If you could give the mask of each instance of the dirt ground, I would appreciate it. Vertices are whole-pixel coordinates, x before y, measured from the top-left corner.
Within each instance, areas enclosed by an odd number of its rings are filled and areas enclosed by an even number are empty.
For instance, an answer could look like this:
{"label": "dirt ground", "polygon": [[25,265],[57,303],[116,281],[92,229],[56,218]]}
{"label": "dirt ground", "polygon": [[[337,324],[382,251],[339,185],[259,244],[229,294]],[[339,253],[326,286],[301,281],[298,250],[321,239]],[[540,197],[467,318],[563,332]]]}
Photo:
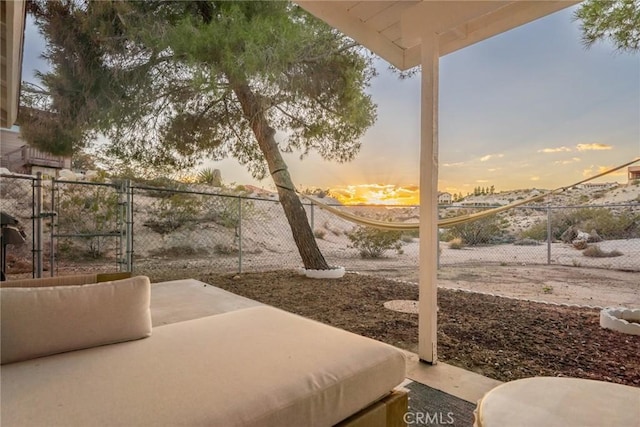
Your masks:
{"label": "dirt ground", "polygon": [[[602,380],[640,387],[640,336],[625,335],[599,327],[599,309],[558,306],[440,288],[438,294],[438,356],[440,360],[503,381],[533,376],[568,376]],[[417,300],[419,288],[414,284],[400,282],[377,276],[348,273],[344,278],[335,280],[310,280],[293,271],[276,271],[267,273],[219,274],[202,272],[187,275],[239,294],[347,330],[416,352],[418,339],[417,314],[402,313],[385,308],[384,303],[391,300]],[[529,267],[525,269],[505,270],[511,273],[502,275],[517,292],[531,296],[535,293],[521,289],[545,286],[553,286],[553,292],[540,295],[561,298],[571,289],[580,290],[581,282],[595,294],[612,296],[617,288],[634,307],[639,307],[637,273],[605,272],[569,268],[571,274],[556,267]],[[441,284],[486,290],[497,289],[499,282],[484,283],[476,277],[485,273],[474,267],[468,271],[442,272]],[[590,298],[587,292],[576,300],[603,304],[604,298]],[[149,272],[153,281],[171,279],[165,275],[159,277]],[[185,277],[185,271],[179,271],[181,277]]]}
{"label": "dirt ground", "polygon": [[[640,307],[640,272],[632,272],[592,268],[581,268],[562,266],[538,266],[462,265],[453,267],[444,265],[438,272],[438,286],[447,289],[461,289],[515,298],[546,302],[604,307],[609,306]],[[418,271],[399,269],[373,273],[418,284]]]}

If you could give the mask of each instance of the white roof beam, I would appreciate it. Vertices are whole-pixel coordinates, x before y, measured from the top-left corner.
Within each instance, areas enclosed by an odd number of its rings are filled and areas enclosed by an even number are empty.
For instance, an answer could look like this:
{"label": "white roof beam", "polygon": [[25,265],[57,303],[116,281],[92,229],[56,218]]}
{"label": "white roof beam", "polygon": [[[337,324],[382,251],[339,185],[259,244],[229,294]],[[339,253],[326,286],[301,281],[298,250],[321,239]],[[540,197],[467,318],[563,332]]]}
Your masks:
{"label": "white roof beam", "polygon": [[362,45],[374,52],[395,66],[401,69],[405,68],[403,62],[404,57],[403,53],[403,49],[398,46],[377,32],[371,29],[362,21],[348,14],[345,9],[335,6],[342,2],[326,1],[298,1],[297,3],[306,10],[318,18],[326,22],[346,35],[352,38]]}
{"label": "white roof beam", "polygon": [[481,16],[487,15],[507,5],[508,1],[425,1],[407,9],[402,13],[401,20],[401,25],[403,38],[409,47],[419,43],[426,30],[432,34],[442,34]]}
{"label": "white roof beam", "polygon": [[515,1],[489,15],[479,17],[465,24],[457,30],[466,36],[460,37],[456,29],[440,35],[440,54],[443,56],[452,52],[523,25],[580,2],[582,0],[563,0],[559,1]]}

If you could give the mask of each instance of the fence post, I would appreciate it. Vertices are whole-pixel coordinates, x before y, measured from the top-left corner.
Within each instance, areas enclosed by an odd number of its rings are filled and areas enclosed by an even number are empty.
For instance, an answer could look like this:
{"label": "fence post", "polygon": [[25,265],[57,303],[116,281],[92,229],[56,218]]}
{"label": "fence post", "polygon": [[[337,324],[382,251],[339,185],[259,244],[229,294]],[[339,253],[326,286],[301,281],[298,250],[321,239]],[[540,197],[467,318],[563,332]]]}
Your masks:
{"label": "fence post", "polygon": [[550,265],[551,263],[551,249],[552,237],[551,232],[552,234],[551,217],[551,208],[549,204],[547,207],[547,264]]}
{"label": "fence post", "polygon": [[36,224],[37,218],[36,211],[37,207],[36,198],[36,181],[34,178],[31,182],[32,188],[31,194],[32,198],[31,203],[32,212],[31,213],[31,223],[32,233],[31,237],[32,241],[31,243],[32,263],[32,277],[35,278],[36,276],[36,246],[37,248],[36,239]]}
{"label": "fence post", "polygon": [[131,186],[131,182],[128,178],[125,182],[126,203],[125,208],[125,226],[126,252],[125,256],[126,262],[126,271],[131,272],[133,271],[133,224],[134,220],[133,215],[134,210],[133,203],[133,190]]}
{"label": "fence post", "polygon": [[238,197],[238,224],[237,228],[238,232],[238,245],[239,249],[238,254],[239,252],[238,259],[238,273],[242,273],[242,216],[242,198]]}
{"label": "fence post", "polygon": [[50,218],[50,276],[54,278],[55,252],[55,245],[54,241],[56,217],[57,217],[55,209],[55,200],[56,182],[55,177],[51,177],[51,195]]}
{"label": "fence post", "polygon": [[117,186],[119,211],[118,220],[119,230],[119,247],[117,263],[120,271],[132,272],[132,211],[133,213],[130,180],[125,179]]}
{"label": "fence post", "polygon": [[35,243],[35,268],[36,278],[41,278],[43,270],[43,252],[42,248],[43,240],[42,213],[42,172],[36,172],[35,189],[35,227],[34,231]]}
{"label": "fence post", "polygon": [[[438,228],[437,233],[437,256],[436,269],[439,270],[441,269],[441,261],[440,256],[441,258],[440,238],[440,228]],[[438,206],[438,219],[440,219],[441,218],[440,213],[441,206]],[[420,227],[418,231],[419,233],[420,231]],[[420,236],[420,234],[417,235]]]}
{"label": "fence post", "polygon": [[118,197],[117,206],[117,219],[118,237],[116,253],[116,265],[119,272],[126,271],[125,247],[126,243],[126,206],[127,202],[126,193],[126,185],[124,180],[114,187]]}

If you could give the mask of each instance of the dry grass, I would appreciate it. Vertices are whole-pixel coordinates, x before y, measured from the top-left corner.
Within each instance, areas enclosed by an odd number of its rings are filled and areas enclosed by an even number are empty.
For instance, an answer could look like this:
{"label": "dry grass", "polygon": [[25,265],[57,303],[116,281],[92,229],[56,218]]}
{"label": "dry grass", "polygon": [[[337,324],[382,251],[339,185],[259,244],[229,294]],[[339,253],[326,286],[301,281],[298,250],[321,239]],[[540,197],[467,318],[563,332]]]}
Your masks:
{"label": "dry grass", "polygon": [[461,249],[465,246],[464,245],[461,238],[455,238],[447,243],[450,249]]}
{"label": "dry grass", "polygon": [[618,250],[606,251],[602,250],[598,245],[589,246],[589,247],[583,251],[583,255],[589,257],[599,258],[616,257],[624,255]]}

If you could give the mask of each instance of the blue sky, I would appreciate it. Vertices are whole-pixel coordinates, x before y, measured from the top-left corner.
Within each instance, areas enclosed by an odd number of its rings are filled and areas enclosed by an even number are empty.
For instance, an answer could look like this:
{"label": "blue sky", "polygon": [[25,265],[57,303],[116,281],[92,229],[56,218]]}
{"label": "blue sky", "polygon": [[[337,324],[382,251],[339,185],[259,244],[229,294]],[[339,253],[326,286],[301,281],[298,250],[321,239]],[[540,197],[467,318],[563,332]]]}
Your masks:
{"label": "blue sky", "polygon": [[[497,190],[524,188],[553,188],[575,182],[604,168],[615,166],[640,156],[640,54],[616,53],[608,44],[599,44],[588,50],[580,42],[579,23],[571,21],[573,7],[441,58],[440,67],[440,190],[468,193],[475,187],[495,185]],[[355,161],[345,164],[328,163],[314,154],[300,161],[297,154],[286,155],[294,182],[301,187],[339,188],[369,184],[410,186],[419,184],[419,143],[420,75],[408,80],[399,80],[381,59],[378,63],[380,74],[372,83],[370,92],[378,107],[378,122],[363,136],[361,152]],[[33,81],[33,69],[47,66],[38,57],[44,45],[36,30],[28,26],[26,33],[23,73],[23,80]],[[220,162],[206,162],[204,166],[220,168],[224,181],[272,187],[269,179],[257,183],[233,159]],[[600,180],[626,182],[624,173]]]}

